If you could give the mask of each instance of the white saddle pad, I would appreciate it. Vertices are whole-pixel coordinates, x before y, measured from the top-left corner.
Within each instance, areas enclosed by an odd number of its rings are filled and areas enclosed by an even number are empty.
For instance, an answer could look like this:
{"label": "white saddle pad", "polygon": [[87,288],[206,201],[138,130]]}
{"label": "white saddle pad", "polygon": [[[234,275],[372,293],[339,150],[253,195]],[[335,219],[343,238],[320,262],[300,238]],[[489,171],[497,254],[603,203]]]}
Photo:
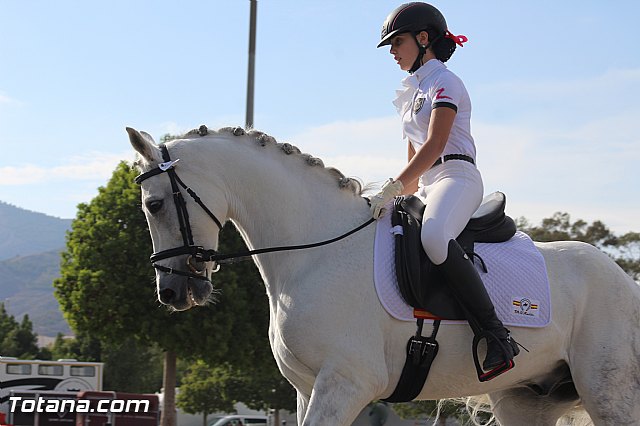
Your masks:
{"label": "white saddle pad", "polygon": [[[505,325],[525,327],[544,327],[550,322],[551,316],[550,292],[546,267],[543,257],[526,234],[518,232],[509,241],[502,243],[479,243],[475,245],[476,252],[485,262],[488,272],[481,271],[477,259],[476,264],[482,279],[495,306],[496,312]],[[394,236],[391,229],[390,213],[378,220],[374,249],[374,277],[376,290],[382,305],[394,318],[405,321],[415,321],[412,308],[404,302],[398,288],[395,271]],[[467,323],[464,321],[442,321],[448,323]]]}

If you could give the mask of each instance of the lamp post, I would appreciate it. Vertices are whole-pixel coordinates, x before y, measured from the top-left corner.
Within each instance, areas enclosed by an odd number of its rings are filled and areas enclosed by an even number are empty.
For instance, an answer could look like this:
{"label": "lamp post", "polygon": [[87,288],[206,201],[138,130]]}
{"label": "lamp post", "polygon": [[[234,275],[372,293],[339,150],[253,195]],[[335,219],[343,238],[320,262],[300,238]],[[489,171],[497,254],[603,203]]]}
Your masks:
{"label": "lamp post", "polygon": [[247,92],[245,127],[247,129],[252,128],[254,123],[253,120],[254,113],[253,109],[254,99],[254,86],[255,64],[256,32],[257,6],[257,0],[250,0],[250,22],[249,45]]}

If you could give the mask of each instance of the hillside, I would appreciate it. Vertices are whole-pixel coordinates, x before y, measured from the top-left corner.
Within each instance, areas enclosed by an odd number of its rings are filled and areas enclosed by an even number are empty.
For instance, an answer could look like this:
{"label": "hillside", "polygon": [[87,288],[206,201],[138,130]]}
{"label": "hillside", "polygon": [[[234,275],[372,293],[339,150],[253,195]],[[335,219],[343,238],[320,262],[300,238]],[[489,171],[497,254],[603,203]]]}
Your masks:
{"label": "hillside", "polygon": [[19,208],[4,202],[0,201],[0,260],[8,259],[17,256],[25,256],[64,248],[66,231],[70,228],[71,220],[58,218]]}
{"label": "hillside", "polygon": [[58,333],[69,334],[70,330],[60,311],[58,303],[53,294],[53,280],[59,276],[60,250],[56,250],[29,256],[17,257],[11,259],[0,261],[0,301],[4,302],[7,312],[20,320],[24,314],[28,314],[34,325],[34,331],[38,334],[48,336],[54,336]]}
{"label": "hillside", "polygon": [[59,275],[60,253],[65,248],[65,233],[70,228],[71,220],[65,220],[22,209],[0,201],[0,299],[5,305],[8,312],[19,320],[27,313],[34,324],[34,332],[47,336],[54,336],[59,332],[69,334],[70,330],[60,311],[59,306],[53,295],[53,280]]}

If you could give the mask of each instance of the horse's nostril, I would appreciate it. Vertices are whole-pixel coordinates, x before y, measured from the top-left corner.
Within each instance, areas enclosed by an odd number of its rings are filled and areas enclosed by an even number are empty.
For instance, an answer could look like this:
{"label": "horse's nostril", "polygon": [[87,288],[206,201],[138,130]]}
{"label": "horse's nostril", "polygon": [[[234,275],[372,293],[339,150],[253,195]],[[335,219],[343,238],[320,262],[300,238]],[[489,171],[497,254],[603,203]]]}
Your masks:
{"label": "horse's nostril", "polygon": [[164,289],[159,292],[159,298],[162,304],[169,304],[173,301],[174,301],[176,294],[172,289],[166,288],[168,289]]}

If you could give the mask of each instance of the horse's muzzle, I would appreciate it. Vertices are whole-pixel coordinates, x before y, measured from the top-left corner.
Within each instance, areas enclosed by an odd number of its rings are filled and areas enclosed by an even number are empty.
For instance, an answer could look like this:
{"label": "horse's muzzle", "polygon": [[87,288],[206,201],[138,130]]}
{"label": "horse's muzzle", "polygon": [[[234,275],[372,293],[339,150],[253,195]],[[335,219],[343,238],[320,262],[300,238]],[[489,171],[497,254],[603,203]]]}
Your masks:
{"label": "horse's muzzle", "polygon": [[201,306],[206,304],[213,289],[210,281],[186,278],[176,275],[165,275],[158,278],[157,283],[158,299],[162,304],[171,306],[174,310],[181,311],[186,310],[196,306]]}

